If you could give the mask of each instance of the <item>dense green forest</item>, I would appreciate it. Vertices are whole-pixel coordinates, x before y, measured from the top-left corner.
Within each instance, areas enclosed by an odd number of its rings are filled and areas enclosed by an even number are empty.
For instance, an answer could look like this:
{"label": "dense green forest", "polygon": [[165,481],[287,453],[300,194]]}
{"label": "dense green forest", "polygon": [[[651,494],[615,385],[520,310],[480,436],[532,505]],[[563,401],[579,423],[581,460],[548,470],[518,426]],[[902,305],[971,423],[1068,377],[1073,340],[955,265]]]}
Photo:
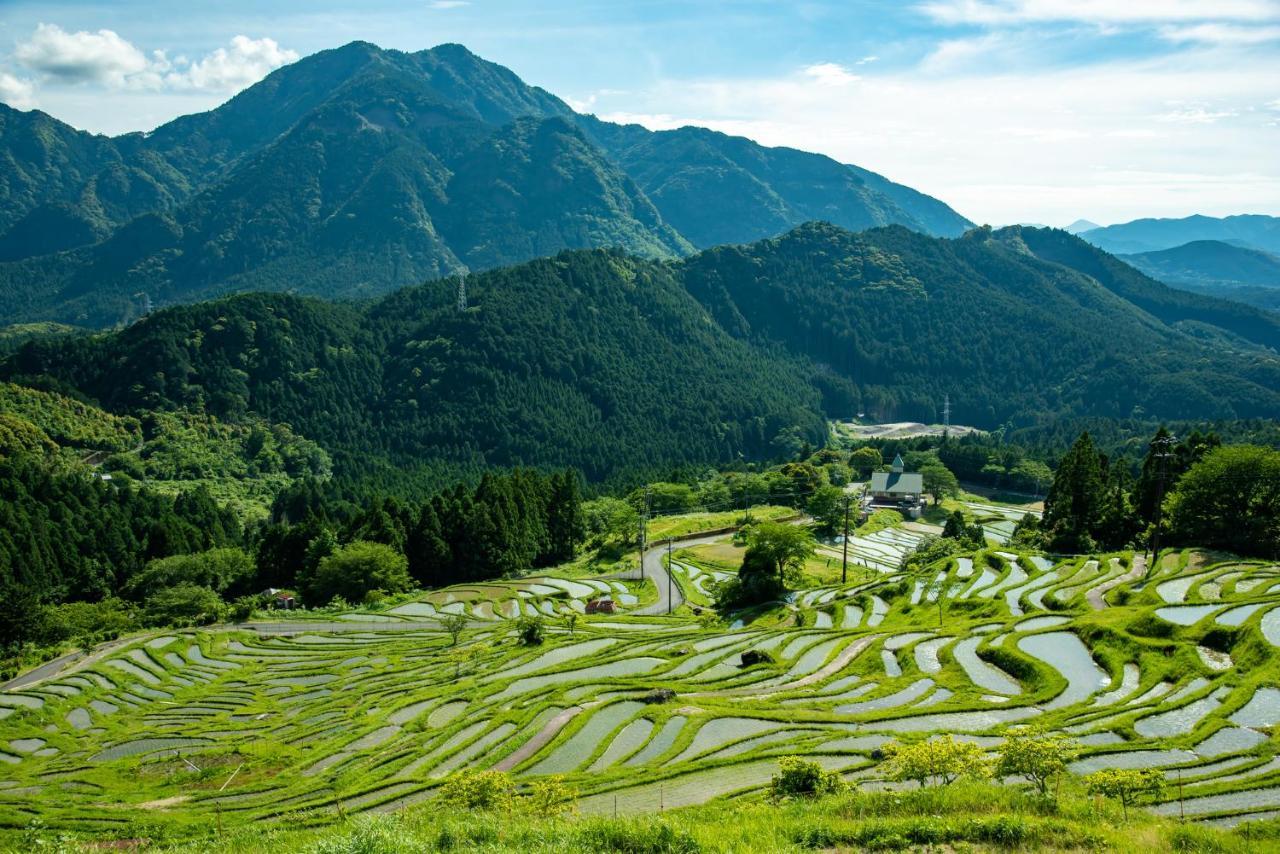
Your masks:
{"label": "dense green forest", "polygon": [[1018,229],[942,241],[894,227],[855,234],[817,223],[760,244],[711,250],[680,263],[645,260],[616,251],[580,251],[466,278],[468,309],[457,310],[458,279],[440,280],[367,303],[327,303],[295,296],[254,294],[159,312],[117,333],[32,340],[0,365],[1,377],[93,400],[120,417],[179,410],[237,425],[252,420],[281,425],[332,454],[338,473],[357,471],[416,494],[496,466],[577,466],[591,483],[657,475],[672,467],[758,460],[825,443],[825,417],[937,420],[941,398],[950,394],[955,421],[1005,431],[1016,441],[1062,448],[1088,423],[1069,419],[1126,420],[1121,435],[1143,435],[1157,419],[1267,420],[1280,410],[1280,361],[1270,348],[1280,337],[1280,322],[1252,309],[1170,290],[1065,233]]}
{"label": "dense green forest", "polygon": [[825,432],[820,399],[803,362],[732,339],[705,317],[669,267],[612,252],[579,252],[468,278],[469,310],[456,311],[453,281],[408,290],[363,308],[279,295],[252,295],[166,311],[113,335],[31,343],[4,366],[3,373],[88,394],[112,411],[188,410],[235,422],[251,416],[282,424],[333,452],[340,470],[363,470],[379,458],[399,465],[436,464],[443,480],[490,466],[577,466],[594,482],[629,467],[724,462],[773,456],[797,437],[819,445]]}

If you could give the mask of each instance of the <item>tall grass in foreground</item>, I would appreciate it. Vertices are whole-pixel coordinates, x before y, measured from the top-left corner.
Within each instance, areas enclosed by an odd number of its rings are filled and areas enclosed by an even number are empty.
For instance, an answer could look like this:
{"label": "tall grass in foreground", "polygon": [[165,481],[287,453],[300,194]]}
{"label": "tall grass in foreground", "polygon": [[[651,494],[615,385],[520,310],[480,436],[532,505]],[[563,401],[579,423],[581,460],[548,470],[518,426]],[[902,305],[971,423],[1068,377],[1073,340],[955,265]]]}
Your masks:
{"label": "tall grass in foreground", "polygon": [[[615,852],[619,854],[697,854],[701,852],[762,852],[831,850],[1002,851],[1202,852],[1206,854],[1239,854],[1280,849],[1280,822],[1259,823],[1246,830],[1227,831],[1161,818],[1135,809],[1126,823],[1117,805],[1083,796],[1074,785],[1057,800],[1039,798],[1024,790],[988,783],[958,782],[950,786],[895,792],[858,792],[818,799],[774,803],[758,798],[743,798],[654,815],[611,817],[554,817],[502,812],[466,812],[432,805],[402,814],[356,817],[337,825],[311,829],[239,828],[223,836],[142,849],[169,852],[355,854],[398,854],[402,852]],[[75,843],[29,839],[18,850],[78,851]]]}

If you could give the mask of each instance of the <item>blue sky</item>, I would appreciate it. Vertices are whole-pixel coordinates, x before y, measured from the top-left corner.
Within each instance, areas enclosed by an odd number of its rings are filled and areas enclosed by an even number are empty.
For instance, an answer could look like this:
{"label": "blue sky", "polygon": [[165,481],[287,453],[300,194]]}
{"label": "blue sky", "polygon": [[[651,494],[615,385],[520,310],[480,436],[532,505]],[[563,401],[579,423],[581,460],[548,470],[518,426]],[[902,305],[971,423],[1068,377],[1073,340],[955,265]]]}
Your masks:
{"label": "blue sky", "polygon": [[78,127],[105,133],[146,130],[183,113],[211,108],[283,63],[357,38],[408,51],[456,41],[568,100],[579,109],[656,128],[700,124],[774,144],[820,151],[936,195],[979,222],[1043,222],[1060,226],[1082,216],[1105,224],[1145,216],[1280,212],[1280,0],[921,0],[917,2],[621,2],[402,0],[280,2],[113,0],[109,3],[0,0],[0,99],[20,108],[38,107]]}

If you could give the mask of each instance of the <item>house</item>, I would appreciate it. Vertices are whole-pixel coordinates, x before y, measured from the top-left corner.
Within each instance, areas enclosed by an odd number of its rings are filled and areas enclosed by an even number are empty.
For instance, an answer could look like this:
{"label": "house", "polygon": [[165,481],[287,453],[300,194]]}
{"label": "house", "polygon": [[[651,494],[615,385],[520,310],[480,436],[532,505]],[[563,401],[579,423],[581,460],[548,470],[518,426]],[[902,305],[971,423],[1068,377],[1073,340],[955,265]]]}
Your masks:
{"label": "house", "polygon": [[589,614],[601,613],[606,614],[612,614],[616,612],[616,607],[614,602],[609,597],[589,600],[586,605],[585,612]]}
{"label": "house", "polygon": [[908,473],[904,471],[904,464],[900,455],[896,455],[893,461],[889,472],[873,472],[867,491],[868,506],[874,509],[886,508],[898,510],[909,518],[915,519],[920,517],[923,507],[923,476],[919,473]]}

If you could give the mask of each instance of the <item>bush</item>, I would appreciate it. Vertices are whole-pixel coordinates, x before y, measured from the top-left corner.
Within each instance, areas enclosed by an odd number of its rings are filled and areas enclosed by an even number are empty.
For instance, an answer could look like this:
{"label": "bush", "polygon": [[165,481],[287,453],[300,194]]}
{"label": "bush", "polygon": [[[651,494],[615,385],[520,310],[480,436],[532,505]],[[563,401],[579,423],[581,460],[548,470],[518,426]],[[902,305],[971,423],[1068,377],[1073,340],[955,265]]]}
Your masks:
{"label": "bush", "polygon": [[517,622],[517,633],[521,643],[527,646],[539,645],[544,641],[545,629],[545,622],[541,616],[523,616]]}
{"label": "bush", "polygon": [[125,587],[127,595],[137,600],[143,600],[164,589],[180,585],[191,585],[208,588],[219,593],[236,588],[242,592],[254,575],[255,567],[252,557],[238,548],[221,548],[198,553],[177,555],[149,561],[144,568],[130,579]]}
{"label": "bush", "polygon": [[922,787],[931,784],[949,785],[962,777],[982,778],[989,775],[989,768],[982,750],[978,745],[965,741],[956,741],[951,735],[906,745],[890,744],[885,746],[885,754],[888,758],[886,772],[891,779],[899,781],[915,781]]}
{"label": "bush", "polygon": [[306,593],[310,602],[324,602],[339,596],[349,602],[361,602],[370,591],[378,590],[388,593],[401,593],[413,588],[406,558],[390,546],[374,542],[356,541],[339,548],[319,561]]}
{"label": "bush", "polygon": [[796,756],[784,756],[779,759],[779,773],[772,777],[770,785],[770,797],[776,800],[800,797],[815,797],[846,792],[849,787],[837,771],[825,771],[818,762]]}
{"label": "bush", "polygon": [[1152,768],[1141,769],[1108,769],[1088,775],[1084,780],[1087,789],[1091,793],[1118,800],[1122,806],[1124,816],[1127,821],[1128,807],[1132,805],[1143,795],[1155,795],[1163,790],[1165,782],[1163,775],[1159,770]]}
{"label": "bush", "polygon": [[441,787],[439,798],[446,803],[467,809],[494,811],[510,811],[515,802],[515,784],[508,774],[500,771],[467,769],[451,775]]}
{"label": "bush", "polygon": [[143,608],[143,623],[152,626],[175,625],[209,625],[223,618],[225,607],[221,598],[211,589],[190,584],[182,584],[175,587],[157,592],[147,599]]}

